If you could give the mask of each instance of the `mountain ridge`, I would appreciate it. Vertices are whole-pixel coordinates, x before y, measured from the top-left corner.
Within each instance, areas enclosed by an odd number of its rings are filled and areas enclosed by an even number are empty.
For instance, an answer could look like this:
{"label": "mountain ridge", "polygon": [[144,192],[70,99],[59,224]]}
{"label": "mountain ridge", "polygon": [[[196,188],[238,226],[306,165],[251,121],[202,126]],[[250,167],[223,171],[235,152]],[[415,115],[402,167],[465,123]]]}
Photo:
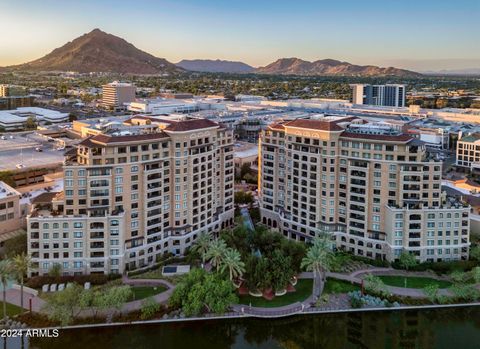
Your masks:
{"label": "mountain ridge", "polygon": [[243,62],[237,61],[222,60],[218,59],[214,60],[210,59],[184,59],[179,62],[175,64],[184,69],[191,71],[205,72],[218,73],[249,73],[255,70],[255,68]]}
{"label": "mountain ridge", "polygon": [[134,45],[121,38],[111,34],[106,33],[97,28],[55,49],[43,57],[27,63],[7,67],[8,69],[38,71],[74,71],[82,73],[95,72],[129,73],[136,74],[155,74],[168,73],[183,70],[165,59],[156,57],[135,47]]}
{"label": "mountain ridge", "polygon": [[263,67],[257,68],[254,72],[259,74],[282,75],[327,76],[394,76],[407,77],[422,76],[422,74],[408,70],[391,67],[384,68],[372,65],[367,65],[363,66],[332,59],[317,60],[312,62],[295,57],[289,58],[281,58]]}

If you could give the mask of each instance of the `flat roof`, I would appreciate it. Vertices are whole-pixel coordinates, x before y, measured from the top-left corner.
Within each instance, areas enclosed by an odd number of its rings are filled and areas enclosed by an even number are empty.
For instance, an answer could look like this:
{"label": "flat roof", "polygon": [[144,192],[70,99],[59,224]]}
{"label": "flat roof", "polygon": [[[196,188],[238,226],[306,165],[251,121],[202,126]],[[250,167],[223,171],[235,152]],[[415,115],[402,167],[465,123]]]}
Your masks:
{"label": "flat roof", "polygon": [[16,195],[20,196],[21,194],[13,188],[4,182],[2,181],[0,181],[0,199],[3,199],[10,196],[16,196]]}

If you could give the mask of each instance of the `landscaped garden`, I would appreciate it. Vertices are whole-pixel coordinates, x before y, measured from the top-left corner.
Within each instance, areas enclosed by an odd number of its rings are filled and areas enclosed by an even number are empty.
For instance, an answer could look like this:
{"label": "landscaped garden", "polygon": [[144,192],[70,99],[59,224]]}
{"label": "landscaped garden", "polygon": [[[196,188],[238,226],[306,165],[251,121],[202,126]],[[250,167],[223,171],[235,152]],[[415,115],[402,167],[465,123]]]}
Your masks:
{"label": "landscaped garden", "polygon": [[[10,303],[6,303],[6,315],[10,317],[12,317],[18,314],[20,314],[22,313],[22,309],[19,307]],[[3,304],[4,304],[1,300],[0,302],[0,309],[3,309]]]}
{"label": "landscaped garden", "polygon": [[327,278],[327,282],[326,282],[323,290],[323,294],[338,294],[351,292],[360,290],[360,286],[356,284],[353,284],[347,281],[340,280],[331,278]]}
{"label": "landscaped garden", "polygon": [[131,287],[132,295],[131,300],[139,300],[154,296],[167,290],[167,288],[161,285],[157,285],[159,286],[135,286]]}
{"label": "landscaped garden", "polygon": [[248,306],[269,308],[270,307],[279,307],[283,306],[297,302],[302,302],[308,298],[312,293],[313,279],[299,279],[295,286],[295,291],[287,293],[280,297],[275,297],[270,300],[268,300],[262,297],[256,297],[249,295],[243,295],[239,297],[239,303]]}
{"label": "landscaped garden", "polygon": [[440,280],[432,278],[427,277],[413,276],[385,275],[379,275],[378,277],[387,285],[396,287],[422,289],[429,285],[436,285],[440,288],[447,288],[451,286],[452,282],[445,280]]}

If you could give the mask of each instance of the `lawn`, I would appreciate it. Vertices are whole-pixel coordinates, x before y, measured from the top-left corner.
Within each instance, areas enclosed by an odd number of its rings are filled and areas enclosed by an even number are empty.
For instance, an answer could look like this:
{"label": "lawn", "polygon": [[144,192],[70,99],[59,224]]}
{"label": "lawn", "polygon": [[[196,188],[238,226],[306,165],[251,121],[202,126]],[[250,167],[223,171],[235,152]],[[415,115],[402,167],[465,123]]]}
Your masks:
{"label": "lawn", "polygon": [[322,294],[334,294],[347,293],[353,291],[360,290],[360,286],[355,284],[349,283],[351,282],[336,279],[328,278],[327,279]]}
{"label": "lawn", "polygon": [[[15,315],[19,314],[22,312],[20,307],[12,304],[10,303],[6,303],[6,308],[7,316],[11,317]],[[0,313],[2,317],[3,315],[3,302],[0,301]]]}
{"label": "lawn", "polygon": [[299,279],[295,287],[297,291],[278,297],[274,297],[271,301],[267,300],[262,297],[254,297],[249,295],[241,296],[239,298],[239,303],[241,304],[250,305],[254,307],[263,307],[270,308],[283,306],[297,302],[303,301],[309,297],[312,293],[313,281],[312,279]]}
{"label": "lawn", "polygon": [[131,288],[133,295],[132,300],[139,300],[147,298],[163,292],[167,290],[167,288],[161,285],[157,286],[136,286]]}
{"label": "lawn", "polygon": [[406,280],[406,284],[407,288],[413,288],[420,289],[425,287],[431,284],[435,284],[439,286],[439,288],[446,288],[452,285],[452,283],[448,281],[442,280],[437,280],[432,278],[424,277],[410,277],[387,275],[382,275],[378,277],[387,285],[398,287],[405,287],[405,278]]}

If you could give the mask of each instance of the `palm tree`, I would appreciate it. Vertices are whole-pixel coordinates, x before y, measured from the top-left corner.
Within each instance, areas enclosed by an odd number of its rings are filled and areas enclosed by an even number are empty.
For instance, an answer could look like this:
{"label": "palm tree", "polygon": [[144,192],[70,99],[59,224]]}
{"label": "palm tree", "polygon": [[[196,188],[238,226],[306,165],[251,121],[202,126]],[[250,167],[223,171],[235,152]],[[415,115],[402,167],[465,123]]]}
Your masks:
{"label": "palm tree", "polygon": [[[329,271],[334,261],[334,254],[331,247],[331,243],[328,238],[328,237],[324,236],[315,238],[312,246],[307,250],[307,254],[302,260],[301,267],[306,269],[308,271],[313,271],[314,275],[314,280],[316,280],[318,276],[322,277],[319,279],[323,280],[325,276],[325,273]],[[314,283],[314,289],[315,287],[315,281]]]}
{"label": "palm tree", "polygon": [[241,277],[245,271],[245,264],[241,261],[241,257],[240,252],[235,249],[228,248],[225,252],[223,257],[223,261],[221,267],[221,271],[224,272],[227,268],[229,271],[230,280],[233,281],[233,278]]}
{"label": "palm tree", "polygon": [[13,269],[20,283],[21,287],[21,307],[23,310],[23,297],[24,277],[27,275],[28,271],[32,266],[32,262],[30,256],[22,252],[22,254],[16,255],[13,259]]}
{"label": "palm tree", "polygon": [[202,264],[204,265],[205,263],[206,255],[209,249],[211,242],[211,238],[210,234],[206,232],[202,232],[198,237],[193,246],[192,249],[200,254],[202,258]]}
{"label": "palm tree", "polygon": [[224,240],[220,239],[215,239],[217,240],[212,241],[208,250],[206,254],[206,258],[210,260],[212,264],[216,269],[218,271],[221,264],[224,258],[225,253],[227,249],[227,246]]}
{"label": "palm tree", "polygon": [[0,280],[3,286],[3,317],[6,318],[6,288],[8,280],[12,275],[12,264],[10,260],[7,259],[5,260],[0,261]]}

